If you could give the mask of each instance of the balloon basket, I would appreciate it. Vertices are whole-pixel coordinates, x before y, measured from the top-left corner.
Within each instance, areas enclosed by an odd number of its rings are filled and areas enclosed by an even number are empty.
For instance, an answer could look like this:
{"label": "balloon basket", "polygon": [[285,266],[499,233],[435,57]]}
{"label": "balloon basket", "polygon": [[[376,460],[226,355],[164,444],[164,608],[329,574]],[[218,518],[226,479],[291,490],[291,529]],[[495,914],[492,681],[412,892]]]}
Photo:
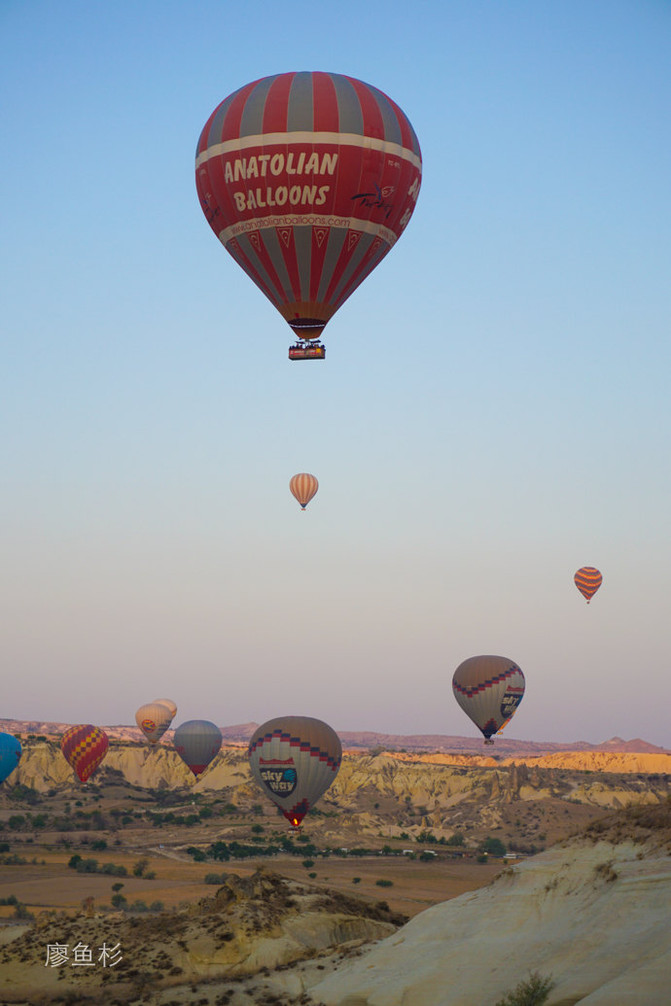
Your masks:
{"label": "balloon basket", "polygon": [[307,343],[298,343],[289,347],[288,355],[290,360],[302,360],[325,359],[325,347],[322,343],[309,342]]}

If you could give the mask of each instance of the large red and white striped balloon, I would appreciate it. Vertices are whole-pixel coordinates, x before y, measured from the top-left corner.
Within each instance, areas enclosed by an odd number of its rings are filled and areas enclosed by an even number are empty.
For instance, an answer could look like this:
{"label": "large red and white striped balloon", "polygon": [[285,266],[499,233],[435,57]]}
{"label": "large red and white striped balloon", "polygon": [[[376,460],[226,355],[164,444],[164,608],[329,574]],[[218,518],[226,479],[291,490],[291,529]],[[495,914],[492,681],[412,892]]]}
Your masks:
{"label": "large red and white striped balloon", "polygon": [[421,153],[416,135],[405,113],[379,89],[351,77],[331,72],[289,72],[259,79],[240,88],[219,104],[207,121],[196,148],[196,183],[201,205],[212,230],[236,261],[270,300],[301,339],[317,339],[330,318],[396,243],[413,213],[421,182]]}

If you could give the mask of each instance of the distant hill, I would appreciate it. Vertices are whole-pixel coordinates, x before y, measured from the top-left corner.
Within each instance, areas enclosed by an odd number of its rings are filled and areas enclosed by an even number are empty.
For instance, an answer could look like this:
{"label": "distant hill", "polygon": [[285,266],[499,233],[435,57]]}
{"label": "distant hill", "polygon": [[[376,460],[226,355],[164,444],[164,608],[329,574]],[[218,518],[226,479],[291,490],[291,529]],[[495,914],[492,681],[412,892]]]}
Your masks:
{"label": "distant hill", "polygon": [[[367,731],[340,731],[339,736],[345,749],[359,751],[386,751],[463,754],[511,757],[537,757],[562,752],[597,752],[654,754],[669,753],[669,749],[660,747],[639,738],[628,740],[616,737],[596,745],[581,741],[568,742],[520,741],[503,735],[496,737],[494,745],[485,747],[481,738],[435,734],[401,735]],[[34,734],[54,737],[62,734],[72,724],[35,720],[0,719],[0,731],[15,734]],[[220,727],[225,743],[246,744],[259,724],[248,723]],[[132,742],[144,740],[136,725],[105,725],[104,728],[110,738]],[[170,742],[173,731],[168,731],[163,737]]]}

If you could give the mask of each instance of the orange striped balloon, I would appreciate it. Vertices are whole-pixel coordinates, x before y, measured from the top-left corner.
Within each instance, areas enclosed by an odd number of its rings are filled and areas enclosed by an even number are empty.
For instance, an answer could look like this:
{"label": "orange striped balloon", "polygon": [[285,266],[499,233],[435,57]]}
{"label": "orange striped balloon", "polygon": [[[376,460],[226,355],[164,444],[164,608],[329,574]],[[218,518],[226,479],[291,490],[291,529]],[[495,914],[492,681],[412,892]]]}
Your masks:
{"label": "orange striped balloon", "polygon": [[303,511],[316,493],[319,485],[316,477],[308,473],[300,473],[293,476],[290,481],[290,490],[292,494],[300,504]]}
{"label": "orange striped balloon", "polygon": [[602,583],[602,574],[597,568],[589,566],[579,568],[574,576],[574,581],[577,588],[586,599],[588,604]]}
{"label": "orange striped balloon", "polygon": [[81,782],[86,782],[95,771],[106,756],[109,745],[108,737],[102,729],[91,724],[71,726],[61,737],[61,748],[63,755],[75,771]]}

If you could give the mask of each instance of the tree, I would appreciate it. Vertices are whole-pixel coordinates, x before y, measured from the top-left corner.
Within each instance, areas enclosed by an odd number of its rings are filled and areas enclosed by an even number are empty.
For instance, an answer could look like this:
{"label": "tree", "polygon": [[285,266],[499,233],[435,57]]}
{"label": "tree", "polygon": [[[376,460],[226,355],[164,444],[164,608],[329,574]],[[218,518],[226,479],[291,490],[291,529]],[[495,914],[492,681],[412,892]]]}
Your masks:
{"label": "tree", "polygon": [[501,857],[506,854],[506,846],[497,838],[487,837],[481,844],[480,849],[485,852],[494,856]]}

